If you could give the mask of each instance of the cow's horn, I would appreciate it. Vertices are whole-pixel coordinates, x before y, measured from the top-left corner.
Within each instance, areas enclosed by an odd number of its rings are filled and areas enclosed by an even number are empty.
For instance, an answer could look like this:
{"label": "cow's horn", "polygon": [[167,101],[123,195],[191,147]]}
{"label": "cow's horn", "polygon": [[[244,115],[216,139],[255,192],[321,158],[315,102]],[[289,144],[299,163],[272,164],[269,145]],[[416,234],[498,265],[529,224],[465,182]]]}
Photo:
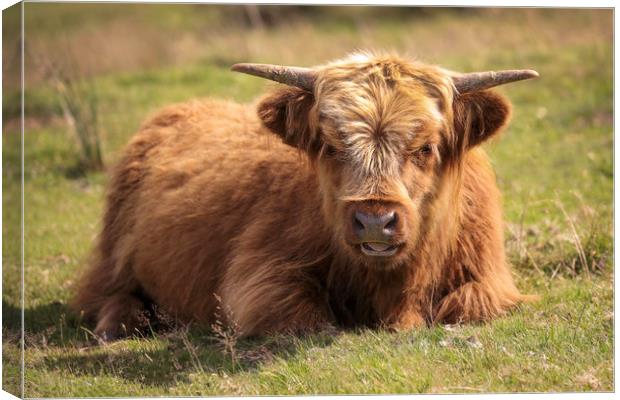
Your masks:
{"label": "cow's horn", "polygon": [[307,90],[312,91],[316,77],[316,72],[309,68],[285,66],[266,64],[240,63],[232,66],[231,70],[248,74],[268,79],[288,85],[298,87]]}
{"label": "cow's horn", "polygon": [[535,78],[539,76],[538,72],[531,70],[507,70],[503,71],[494,71],[459,74],[452,77],[454,85],[458,92],[460,94],[487,89],[504,84],[522,80]]}

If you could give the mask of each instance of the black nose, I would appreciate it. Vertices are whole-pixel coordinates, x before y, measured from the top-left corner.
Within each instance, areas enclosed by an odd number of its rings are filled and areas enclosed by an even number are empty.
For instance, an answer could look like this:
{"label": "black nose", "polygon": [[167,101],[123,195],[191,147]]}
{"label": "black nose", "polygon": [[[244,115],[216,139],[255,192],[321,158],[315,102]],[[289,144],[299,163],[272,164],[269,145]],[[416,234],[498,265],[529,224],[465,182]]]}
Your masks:
{"label": "black nose", "polygon": [[368,213],[356,211],[353,216],[353,224],[355,233],[360,241],[389,241],[395,235],[398,215],[393,211],[381,214]]}

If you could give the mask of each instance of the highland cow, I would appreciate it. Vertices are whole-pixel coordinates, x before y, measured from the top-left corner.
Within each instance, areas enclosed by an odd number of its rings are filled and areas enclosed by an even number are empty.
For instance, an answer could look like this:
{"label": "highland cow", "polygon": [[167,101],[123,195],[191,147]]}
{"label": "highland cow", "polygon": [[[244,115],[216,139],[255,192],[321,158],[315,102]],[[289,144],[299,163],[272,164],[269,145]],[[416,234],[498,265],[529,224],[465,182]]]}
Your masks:
{"label": "highland cow", "polygon": [[497,85],[538,76],[535,71],[525,70],[462,74],[391,55],[358,54],[313,69],[256,64],[235,64],[233,70],[283,82],[254,107],[219,101],[194,101],[166,108],[147,121],[133,138],[112,174],[103,225],[92,264],[81,280],[73,306],[97,322],[95,332],[108,340],[130,332],[139,325],[139,314],[151,302],[177,319],[210,325],[219,306],[245,336],[282,332],[302,333],[330,327],[380,327],[403,330],[432,324],[484,321],[501,315],[529,297],[518,293],[504,251],[500,195],[490,163],[480,144],[494,136],[506,125],[512,107],[504,97],[490,89]]}

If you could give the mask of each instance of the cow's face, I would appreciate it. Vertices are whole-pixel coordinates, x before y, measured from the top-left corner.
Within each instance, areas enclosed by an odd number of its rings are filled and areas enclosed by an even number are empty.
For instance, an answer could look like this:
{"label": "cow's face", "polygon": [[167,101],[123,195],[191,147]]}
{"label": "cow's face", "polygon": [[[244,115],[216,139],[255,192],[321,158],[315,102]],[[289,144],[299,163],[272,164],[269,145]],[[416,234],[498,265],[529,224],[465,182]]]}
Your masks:
{"label": "cow's face", "polygon": [[487,91],[456,97],[449,76],[439,68],[409,63],[393,58],[355,60],[332,64],[320,69],[312,92],[296,88],[280,89],[263,100],[259,106],[259,114],[265,125],[280,136],[287,143],[307,152],[315,163],[322,192],[325,214],[342,249],[367,265],[396,266],[410,256],[429,225],[435,201],[448,167],[458,168],[458,162],[466,151],[493,134],[505,123],[509,113],[509,104],[495,93]]}
{"label": "cow's face", "polygon": [[446,91],[448,87],[439,81],[429,84],[415,77],[401,65],[391,62],[383,62],[333,68],[327,71],[318,82],[316,93],[316,109],[321,140],[317,163],[327,214],[332,217],[337,237],[348,251],[372,264],[388,261],[390,265],[407,254],[417,241],[437,186],[441,170],[441,152],[442,132],[448,128],[444,113],[446,97],[438,89]]}

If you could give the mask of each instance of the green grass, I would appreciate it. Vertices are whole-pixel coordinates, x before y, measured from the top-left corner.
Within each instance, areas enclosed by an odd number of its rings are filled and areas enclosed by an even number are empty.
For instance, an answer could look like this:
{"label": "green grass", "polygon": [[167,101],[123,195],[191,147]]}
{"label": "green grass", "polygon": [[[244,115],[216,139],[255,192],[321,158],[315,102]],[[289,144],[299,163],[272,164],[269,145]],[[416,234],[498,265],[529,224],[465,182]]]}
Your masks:
{"label": "green grass", "polygon": [[[103,173],[83,173],[78,167],[77,140],[69,135],[52,90],[43,80],[32,79],[26,91],[25,182],[25,296],[26,348],[25,395],[29,397],[198,395],[552,391],[613,391],[613,348],[612,219],[613,167],[612,38],[611,11],[572,10],[434,11],[420,16],[414,13],[375,18],[367,11],[345,18],[340,8],[328,19],[325,11],[259,32],[235,23],[230,29],[220,22],[225,14],[200,11],[197,16],[216,15],[217,28],[199,25],[189,7],[161,20],[162,11],[144,6],[132,8],[136,34],[155,28],[168,32],[189,33],[206,41],[197,52],[179,56],[183,64],[159,60],[130,69],[124,61],[93,75],[100,98],[105,162],[114,163],[124,144],[146,116],[163,105],[205,95],[249,102],[272,85],[259,80],[227,71],[230,63],[243,60],[314,65],[359,47],[392,48],[458,70],[530,67],[541,72],[540,80],[514,84],[501,89],[514,103],[513,121],[500,140],[487,145],[504,195],[507,250],[521,291],[541,295],[541,300],[485,325],[423,329],[397,333],[366,330],[337,334],[324,333],[302,338],[283,336],[238,341],[234,357],[222,349],[223,338],[197,327],[165,331],[101,346],[93,345],[86,326],[65,307],[78,272],[83,267],[99,227],[107,176]],[[18,128],[5,117],[3,136],[3,389],[19,394],[20,169]],[[31,34],[42,40],[49,36],[51,50],[66,21],[91,9],[86,5],[68,6],[28,4]],[[89,23],[72,24],[66,28],[75,37],[109,29],[111,23],[124,23],[118,7],[103,18],[90,16]],[[19,111],[12,102],[3,109],[4,116],[15,116]],[[4,93],[17,100],[16,91]]]}

